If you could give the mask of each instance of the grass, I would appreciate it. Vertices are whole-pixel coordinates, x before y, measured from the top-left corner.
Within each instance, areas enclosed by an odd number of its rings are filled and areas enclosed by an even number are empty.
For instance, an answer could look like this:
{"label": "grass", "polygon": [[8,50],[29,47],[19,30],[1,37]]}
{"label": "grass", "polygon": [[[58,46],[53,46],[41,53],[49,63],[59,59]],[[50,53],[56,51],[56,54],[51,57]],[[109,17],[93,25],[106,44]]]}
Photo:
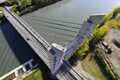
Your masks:
{"label": "grass", "polygon": [[90,80],[90,79],[86,77],[83,75],[82,75],[86,80]]}
{"label": "grass", "polygon": [[112,10],[113,14],[114,15],[115,15],[120,12],[120,5],[116,6],[118,7],[115,7],[113,11]]}
{"label": "grass", "polygon": [[31,75],[25,79],[23,80],[35,80],[33,79],[39,80],[43,80],[42,75],[42,71],[38,69],[39,70],[35,70],[32,75]]}
{"label": "grass", "polygon": [[52,80],[52,79],[49,74],[49,71],[45,65],[40,66],[42,65],[40,65],[37,69],[33,70],[33,73],[29,76],[22,80]]}
{"label": "grass", "polygon": [[120,73],[117,74],[120,76]]}
{"label": "grass", "polygon": [[1,6],[0,9],[1,10],[3,10]]}
{"label": "grass", "polygon": [[118,20],[117,23],[117,25],[120,25],[120,20]]}
{"label": "grass", "polygon": [[118,20],[117,23],[117,29],[120,30],[120,20]]}
{"label": "grass", "polygon": [[97,61],[99,60],[94,59],[94,57],[92,57],[92,53],[89,53],[84,59],[82,62],[82,66],[83,70],[87,72],[97,78],[101,80],[102,78],[102,80],[106,80],[107,78],[104,71],[101,67],[101,64]]}

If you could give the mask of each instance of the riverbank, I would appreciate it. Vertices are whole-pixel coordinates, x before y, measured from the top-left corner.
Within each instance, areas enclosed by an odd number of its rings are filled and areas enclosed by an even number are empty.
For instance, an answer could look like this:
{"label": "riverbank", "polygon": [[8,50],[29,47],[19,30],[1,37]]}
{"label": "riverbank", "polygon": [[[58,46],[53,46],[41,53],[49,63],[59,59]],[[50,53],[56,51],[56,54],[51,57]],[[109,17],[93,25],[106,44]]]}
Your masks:
{"label": "riverbank", "polygon": [[[10,7],[12,11],[13,10],[17,15],[21,16],[31,12],[33,12],[37,10],[46,6],[51,5],[59,1],[62,1],[60,0],[46,0],[48,1],[43,0],[39,0],[33,1],[35,0],[28,0],[26,1],[22,0],[24,1],[13,0],[9,0],[4,4]],[[2,24],[8,22],[8,21],[4,16],[2,13],[2,7],[0,7],[0,24]],[[42,1],[44,2],[41,2]]]}
{"label": "riverbank", "polygon": [[28,0],[24,1],[25,0],[19,1],[15,0],[17,1],[13,0],[10,0],[5,3],[9,6],[12,6],[12,10],[18,15],[21,16],[30,12],[36,11],[37,9],[42,8],[49,5],[53,4],[59,1],[62,1],[60,0],[35,0],[37,1],[32,0]]}

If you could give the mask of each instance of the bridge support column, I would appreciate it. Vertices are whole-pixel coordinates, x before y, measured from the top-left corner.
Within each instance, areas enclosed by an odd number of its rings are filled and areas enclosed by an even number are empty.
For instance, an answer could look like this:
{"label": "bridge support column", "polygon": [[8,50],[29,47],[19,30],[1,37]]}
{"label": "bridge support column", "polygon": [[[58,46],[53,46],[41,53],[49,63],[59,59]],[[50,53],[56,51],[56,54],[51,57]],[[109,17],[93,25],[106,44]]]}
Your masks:
{"label": "bridge support column", "polygon": [[63,53],[64,47],[61,46],[55,43],[54,44],[53,42],[52,47],[49,54],[49,58],[50,68],[52,75],[56,75],[55,74],[62,64],[63,62],[62,58],[64,51]]}

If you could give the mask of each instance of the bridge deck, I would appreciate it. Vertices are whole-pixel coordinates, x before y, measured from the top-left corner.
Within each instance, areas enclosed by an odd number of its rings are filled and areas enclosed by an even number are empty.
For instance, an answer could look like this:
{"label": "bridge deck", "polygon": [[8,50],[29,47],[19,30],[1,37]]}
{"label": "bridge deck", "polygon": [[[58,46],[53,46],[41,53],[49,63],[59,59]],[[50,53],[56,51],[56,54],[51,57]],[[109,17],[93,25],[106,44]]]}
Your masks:
{"label": "bridge deck", "polygon": [[33,29],[32,30],[28,24],[23,21],[21,20],[23,19],[19,19],[21,18],[16,15],[16,14],[5,7],[3,7],[3,11],[5,16],[10,22],[19,33],[23,38],[31,47],[38,55],[50,69],[48,56],[47,52],[48,54],[48,48],[49,50],[50,46],[41,36],[37,35],[37,34]]}
{"label": "bridge deck", "polygon": [[57,78],[59,78],[59,80],[85,80],[81,75],[77,73],[78,72],[74,70],[71,65],[68,65],[70,64],[64,61],[62,65],[57,72],[57,76],[56,74]]}

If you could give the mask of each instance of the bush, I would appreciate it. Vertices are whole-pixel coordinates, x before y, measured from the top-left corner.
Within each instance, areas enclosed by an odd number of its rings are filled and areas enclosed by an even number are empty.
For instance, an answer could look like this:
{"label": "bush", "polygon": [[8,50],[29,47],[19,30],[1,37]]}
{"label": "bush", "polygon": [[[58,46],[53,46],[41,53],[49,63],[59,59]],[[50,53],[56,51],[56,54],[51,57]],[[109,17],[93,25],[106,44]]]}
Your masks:
{"label": "bush", "polygon": [[71,65],[76,66],[77,64],[77,62],[80,56],[83,56],[87,54],[85,52],[89,50],[89,39],[88,38],[85,40],[84,41],[80,46],[75,52],[73,55],[70,59],[71,60],[69,60]]}
{"label": "bush", "polygon": [[18,8],[14,7],[11,9],[15,12],[18,10],[16,9]]}
{"label": "bush", "polygon": [[109,26],[109,28],[115,27],[116,23],[117,25],[116,19],[113,19],[105,23],[105,26]]}
{"label": "bush", "polygon": [[18,11],[15,13],[18,15],[20,15],[20,12]]}
{"label": "bush", "polygon": [[120,6],[116,6],[118,7],[115,7],[113,11],[113,15],[115,15],[120,12]]}
{"label": "bush", "polygon": [[114,69],[111,64],[107,59],[106,61],[107,58],[104,52],[105,51],[99,50],[101,49],[96,49],[94,52],[99,59],[102,64],[104,67],[109,76],[114,80],[118,80],[119,77],[117,73]]}
{"label": "bush", "polygon": [[113,15],[112,11],[111,13],[107,14],[101,21],[99,24],[98,28],[105,24],[105,22],[109,21],[113,16]]}
{"label": "bush", "polygon": [[73,55],[74,57],[79,58],[81,56],[85,55],[86,53],[85,52],[89,50],[89,39],[88,38],[85,40],[84,41],[76,51]]}
{"label": "bush", "polygon": [[14,4],[18,4],[18,1],[16,0],[8,0],[7,3],[9,6],[13,6]]}
{"label": "bush", "polygon": [[93,32],[92,38],[90,42],[92,44],[94,44],[99,40],[105,35],[107,34],[112,27],[116,26],[117,23],[115,19],[113,19],[105,23],[105,25],[99,28],[94,29]]}

